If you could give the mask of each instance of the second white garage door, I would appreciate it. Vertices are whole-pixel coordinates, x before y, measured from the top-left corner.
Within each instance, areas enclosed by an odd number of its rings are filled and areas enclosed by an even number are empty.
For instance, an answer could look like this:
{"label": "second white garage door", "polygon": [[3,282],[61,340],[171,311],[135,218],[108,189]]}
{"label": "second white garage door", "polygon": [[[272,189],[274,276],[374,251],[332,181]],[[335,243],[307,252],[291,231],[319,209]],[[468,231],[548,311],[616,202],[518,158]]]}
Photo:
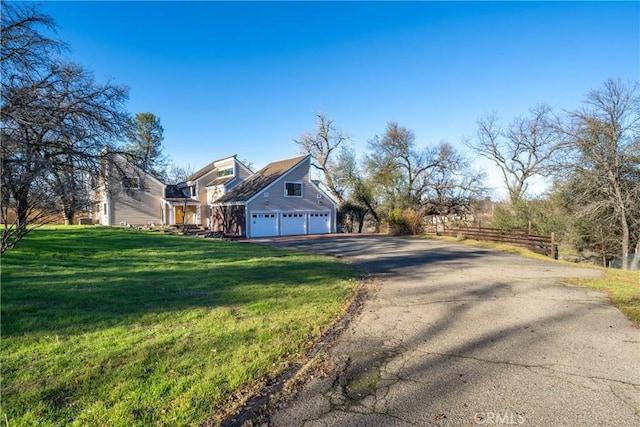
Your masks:
{"label": "second white garage door", "polygon": [[281,235],[300,235],[307,234],[306,225],[306,213],[297,213],[281,213]]}

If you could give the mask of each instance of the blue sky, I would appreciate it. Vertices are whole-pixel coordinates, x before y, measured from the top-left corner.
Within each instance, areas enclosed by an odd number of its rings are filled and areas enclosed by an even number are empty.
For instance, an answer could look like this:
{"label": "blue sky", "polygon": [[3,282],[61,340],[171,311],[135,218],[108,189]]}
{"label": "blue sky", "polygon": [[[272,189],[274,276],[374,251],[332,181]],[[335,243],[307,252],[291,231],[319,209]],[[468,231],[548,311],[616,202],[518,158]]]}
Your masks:
{"label": "blue sky", "polygon": [[640,79],[640,2],[163,2],[45,2],[42,9],[59,23],[59,37],[71,44],[70,58],[92,70],[99,81],[109,79],[130,86],[129,110],[133,113],[149,111],[159,116],[164,127],[164,151],[177,164],[197,169],[217,158],[235,154],[259,168],[270,162],[300,154],[292,140],[314,127],[316,111],[323,111],[342,130],[352,136],[359,152],[366,150],[368,140],[383,132],[388,121],[395,121],[415,132],[419,146],[432,145],[445,140],[464,150],[460,140],[475,133],[477,119],[494,110],[507,121],[543,101],[560,110],[577,108],[587,92],[598,87],[609,77],[636,81]]}

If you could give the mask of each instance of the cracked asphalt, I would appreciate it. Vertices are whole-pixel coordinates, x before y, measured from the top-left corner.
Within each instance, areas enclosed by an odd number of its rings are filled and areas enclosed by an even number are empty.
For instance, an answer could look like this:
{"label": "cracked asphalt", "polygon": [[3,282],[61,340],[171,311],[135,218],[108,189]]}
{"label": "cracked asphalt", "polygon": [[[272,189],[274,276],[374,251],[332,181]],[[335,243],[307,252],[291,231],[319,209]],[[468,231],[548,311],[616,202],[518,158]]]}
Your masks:
{"label": "cracked asphalt", "polygon": [[563,277],[597,277],[597,270],[541,262],[450,242],[377,236],[342,235],[325,238],[293,238],[265,240],[261,242],[334,255],[381,279],[380,288],[368,298],[361,311],[328,351],[329,374],[309,381],[299,393],[280,403],[270,415],[268,424],[274,426],[464,426],[487,425],[568,426],[640,426],[640,331],[599,292],[563,284]]}

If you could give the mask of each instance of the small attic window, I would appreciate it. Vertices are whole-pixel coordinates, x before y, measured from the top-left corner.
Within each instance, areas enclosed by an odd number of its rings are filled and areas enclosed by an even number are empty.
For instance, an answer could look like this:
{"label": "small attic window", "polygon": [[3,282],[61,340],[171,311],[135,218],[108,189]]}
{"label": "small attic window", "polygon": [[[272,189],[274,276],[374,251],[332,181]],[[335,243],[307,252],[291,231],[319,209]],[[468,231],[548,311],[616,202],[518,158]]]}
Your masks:
{"label": "small attic window", "polygon": [[229,168],[219,170],[218,173],[218,177],[223,177],[227,176],[234,175],[234,169],[233,167],[229,167]]}
{"label": "small attic window", "polygon": [[285,197],[302,197],[302,183],[300,182],[285,182]]}

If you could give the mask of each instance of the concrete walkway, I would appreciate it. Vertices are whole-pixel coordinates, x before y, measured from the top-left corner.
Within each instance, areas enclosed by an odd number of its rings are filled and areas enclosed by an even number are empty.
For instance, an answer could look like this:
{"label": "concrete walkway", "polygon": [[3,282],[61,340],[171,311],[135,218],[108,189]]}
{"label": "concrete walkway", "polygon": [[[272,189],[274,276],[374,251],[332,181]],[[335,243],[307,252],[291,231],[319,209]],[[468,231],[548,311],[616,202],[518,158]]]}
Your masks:
{"label": "concrete walkway", "polygon": [[270,243],[340,256],[382,279],[380,289],[366,302],[362,311],[329,351],[330,374],[312,380],[293,398],[280,404],[270,417],[269,424],[275,426],[460,426],[487,425],[570,426],[640,426],[640,331],[599,292],[563,284],[562,278],[596,276],[599,271],[536,261],[453,243],[374,236],[344,236],[335,238],[299,238],[277,239]]}

